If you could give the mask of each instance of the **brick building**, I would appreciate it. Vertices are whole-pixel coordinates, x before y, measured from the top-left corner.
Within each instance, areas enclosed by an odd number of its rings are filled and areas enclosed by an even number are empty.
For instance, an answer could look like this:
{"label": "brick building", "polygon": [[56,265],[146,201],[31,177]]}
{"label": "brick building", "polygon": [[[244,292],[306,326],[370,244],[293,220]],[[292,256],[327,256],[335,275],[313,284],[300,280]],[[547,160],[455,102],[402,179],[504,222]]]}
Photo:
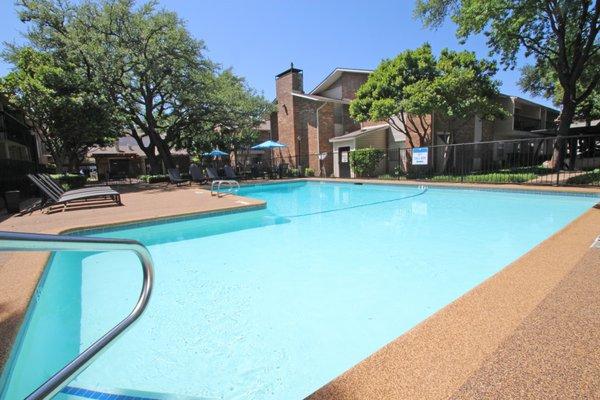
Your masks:
{"label": "brick building", "polygon": [[[308,93],[304,91],[302,70],[292,67],[276,75],[276,93],[277,111],[270,119],[271,137],[288,146],[274,152],[281,160],[295,167],[308,167],[314,170],[317,176],[349,177],[354,175],[349,166],[349,152],[356,149],[371,147],[391,152],[412,147],[446,144],[448,136],[444,129],[447,125],[441,115],[422,116],[431,126],[431,136],[426,143],[420,143],[411,133],[412,141],[384,121],[370,121],[359,123],[350,118],[349,105],[354,98],[359,87],[367,80],[371,70],[337,68]],[[502,95],[499,100],[511,115],[506,119],[492,122],[474,118],[461,124],[461,132],[453,137],[453,143],[465,143],[526,138],[539,136],[535,131],[552,126],[554,120],[558,115],[558,111],[514,96]],[[380,166],[383,174],[394,167],[388,164]]]}

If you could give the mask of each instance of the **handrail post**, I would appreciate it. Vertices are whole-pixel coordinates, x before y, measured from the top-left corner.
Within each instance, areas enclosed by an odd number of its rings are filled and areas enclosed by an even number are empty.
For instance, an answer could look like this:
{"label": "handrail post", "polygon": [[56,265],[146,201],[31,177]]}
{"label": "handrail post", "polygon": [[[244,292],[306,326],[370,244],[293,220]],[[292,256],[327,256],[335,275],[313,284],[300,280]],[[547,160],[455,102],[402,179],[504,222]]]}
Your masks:
{"label": "handrail post", "polygon": [[104,349],[127,330],[143,313],[150,299],[154,278],[154,270],[152,258],[147,248],[142,244],[134,240],[84,237],[10,232],[0,232],[0,251],[58,251],[62,250],[75,251],[131,251],[135,252],[141,263],[143,274],[143,282],[139,298],[130,314],[35,390],[25,399],[30,400],[50,399],[55,395],[90,364]]}

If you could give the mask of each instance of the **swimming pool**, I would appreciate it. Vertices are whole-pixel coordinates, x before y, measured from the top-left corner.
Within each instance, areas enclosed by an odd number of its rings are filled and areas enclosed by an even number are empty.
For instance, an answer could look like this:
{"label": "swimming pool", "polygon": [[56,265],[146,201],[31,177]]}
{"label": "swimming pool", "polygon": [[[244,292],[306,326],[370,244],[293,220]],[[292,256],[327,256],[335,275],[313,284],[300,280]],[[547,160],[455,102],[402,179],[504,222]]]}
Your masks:
{"label": "swimming pool", "polygon": [[[567,195],[383,185],[356,185],[340,183],[297,182],[243,187],[239,194],[268,201],[266,209],[91,232],[85,235],[138,239],[148,246],[156,265],[156,287],[150,304],[142,319],[70,385],[111,393],[134,391],[151,397],[157,393],[203,398],[252,399],[298,399],[306,396],[504,267],[598,202],[598,197]],[[138,294],[142,279],[136,256],[126,253],[62,253],[54,255],[36,294],[4,387],[3,398],[16,399],[24,396],[128,313]]]}

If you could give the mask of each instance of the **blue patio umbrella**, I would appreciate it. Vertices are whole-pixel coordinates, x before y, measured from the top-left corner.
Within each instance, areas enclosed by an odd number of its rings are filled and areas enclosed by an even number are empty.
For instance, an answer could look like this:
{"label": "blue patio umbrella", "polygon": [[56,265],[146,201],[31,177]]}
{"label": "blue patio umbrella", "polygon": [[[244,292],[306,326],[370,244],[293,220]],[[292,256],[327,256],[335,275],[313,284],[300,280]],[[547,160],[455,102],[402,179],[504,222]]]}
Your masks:
{"label": "blue patio umbrella", "polygon": [[269,140],[266,141],[250,148],[253,148],[251,149],[262,150],[269,149],[286,147],[286,145],[275,141]]}
{"label": "blue patio umbrella", "polygon": [[[264,142],[259,144],[252,147],[250,148],[257,150],[272,150],[272,149],[277,148],[288,147],[284,144],[282,144],[278,142],[270,140],[268,140]],[[273,156],[272,151],[271,152],[271,163],[270,161],[271,167],[273,164]]]}
{"label": "blue patio umbrella", "polygon": [[202,154],[204,155],[203,156],[219,157],[228,156],[229,154],[218,149],[215,149],[210,152]]}

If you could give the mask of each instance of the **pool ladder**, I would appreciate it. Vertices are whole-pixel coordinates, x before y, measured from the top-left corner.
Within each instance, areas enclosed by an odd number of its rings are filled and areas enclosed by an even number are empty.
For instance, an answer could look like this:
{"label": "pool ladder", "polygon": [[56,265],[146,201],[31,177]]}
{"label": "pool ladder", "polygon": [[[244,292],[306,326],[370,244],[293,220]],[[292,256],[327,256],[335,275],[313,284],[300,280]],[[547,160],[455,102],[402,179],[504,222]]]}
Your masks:
{"label": "pool ladder", "polygon": [[35,390],[25,399],[30,400],[49,399],[56,395],[65,386],[81,372],[110,344],[121,335],[142,315],[149,301],[153,285],[154,268],[151,256],[147,248],[137,241],[121,239],[95,238],[54,235],[25,233],[5,232],[0,231],[0,251],[26,251],[30,252],[43,251],[134,251],[140,260],[143,272],[143,283],[139,298],[130,314]]}
{"label": "pool ladder", "polygon": [[[217,197],[221,197],[221,193],[220,190],[222,185],[225,185],[233,188],[234,187],[238,189],[240,188],[240,187],[239,183],[235,180],[216,180],[211,182],[211,196],[217,195]],[[215,191],[215,187],[216,185],[216,189]]]}

